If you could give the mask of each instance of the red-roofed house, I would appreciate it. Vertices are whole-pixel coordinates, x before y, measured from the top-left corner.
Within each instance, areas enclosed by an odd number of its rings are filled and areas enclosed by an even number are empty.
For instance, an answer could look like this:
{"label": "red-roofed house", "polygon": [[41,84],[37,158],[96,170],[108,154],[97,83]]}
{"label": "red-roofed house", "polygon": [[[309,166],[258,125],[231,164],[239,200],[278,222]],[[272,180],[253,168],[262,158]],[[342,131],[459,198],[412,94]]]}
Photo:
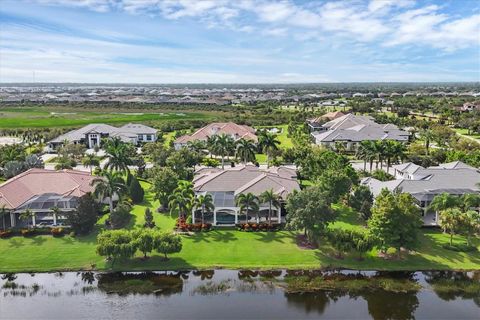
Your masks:
{"label": "red-roofed house", "polygon": [[239,125],[232,122],[228,122],[226,123],[212,123],[204,127],[199,129],[192,134],[179,137],[174,142],[174,146],[176,150],[181,148],[191,141],[207,141],[208,137],[212,136],[217,135],[225,134],[230,136],[236,141],[242,139],[248,139],[257,142],[258,139],[255,133],[255,129],[245,125]]}
{"label": "red-roofed house", "polygon": [[95,177],[85,172],[70,170],[66,170],[58,171],[34,168],[12,178],[0,185],[0,207],[4,207],[10,212],[9,227],[21,226],[26,223],[18,218],[22,212],[29,209],[35,214],[32,218],[32,225],[34,226],[40,222],[46,222],[55,225],[57,224],[57,219],[62,220],[65,216],[57,217],[52,213],[51,208],[58,207],[61,211],[66,212],[72,211],[76,208],[78,198],[89,192],[93,192],[92,182]]}

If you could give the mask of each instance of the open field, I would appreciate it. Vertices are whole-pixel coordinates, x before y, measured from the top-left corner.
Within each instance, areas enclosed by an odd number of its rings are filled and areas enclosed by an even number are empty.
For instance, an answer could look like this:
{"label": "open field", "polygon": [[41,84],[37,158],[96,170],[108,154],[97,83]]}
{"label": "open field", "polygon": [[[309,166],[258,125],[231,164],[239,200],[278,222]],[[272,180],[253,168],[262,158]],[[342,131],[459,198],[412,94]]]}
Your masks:
{"label": "open field", "polygon": [[457,134],[467,139],[474,140],[480,143],[480,134],[474,134],[476,133],[470,134],[468,134],[468,129],[456,128],[454,129]]}
{"label": "open field", "polygon": [[[448,243],[448,236],[437,230],[422,229],[420,246],[416,252],[401,260],[385,260],[378,257],[375,250],[369,253],[362,262],[358,260],[356,254],[352,254],[341,260],[334,258],[334,250],[324,242],[317,250],[304,250],[297,247],[295,237],[297,233],[288,231],[274,232],[243,232],[231,229],[221,229],[183,237],[183,249],[180,253],[172,255],[170,261],[163,261],[160,255],[155,253],[146,262],[140,258],[142,254],[138,253],[136,258],[126,261],[117,262],[115,269],[122,270],[147,270],[209,268],[302,268],[336,267],[358,269],[401,270],[450,269],[480,269],[480,253],[464,253],[445,250],[442,245]],[[2,259],[0,266],[0,272],[43,271],[91,269],[104,270],[110,268],[104,259],[95,253],[96,235],[103,227],[104,216],[98,223],[95,232],[85,237],[70,237],[54,238],[50,236],[37,236],[29,238],[15,237],[8,239],[0,239],[0,255]],[[152,201],[152,195],[148,192],[146,200],[142,205],[135,206],[132,212],[133,216],[128,228],[141,228],[144,222],[143,214],[146,207],[157,208],[159,203]],[[342,214],[333,227],[363,229],[362,223],[353,212],[342,208]],[[175,218],[165,214],[154,213],[156,225],[162,230],[171,230],[175,222]],[[455,242],[464,243],[463,237],[455,236]],[[480,239],[475,239],[475,245],[480,248]]]}
{"label": "open field", "polygon": [[160,123],[165,121],[180,120],[206,120],[213,119],[218,114],[211,112],[206,112],[200,111],[196,112],[184,111],[171,111],[148,109],[139,111],[116,109],[96,110],[92,110],[55,107],[40,107],[36,108],[32,107],[20,108],[0,108],[0,128],[6,129],[7,128],[42,128],[65,127],[86,125],[92,123],[122,124],[130,122],[139,122]]}

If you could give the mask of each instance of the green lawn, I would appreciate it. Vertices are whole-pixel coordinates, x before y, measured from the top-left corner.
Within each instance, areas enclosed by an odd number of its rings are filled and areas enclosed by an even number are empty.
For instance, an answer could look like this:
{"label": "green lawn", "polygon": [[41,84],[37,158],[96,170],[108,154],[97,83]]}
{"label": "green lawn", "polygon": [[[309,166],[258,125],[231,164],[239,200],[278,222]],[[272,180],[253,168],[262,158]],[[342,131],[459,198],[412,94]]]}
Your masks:
{"label": "green lawn", "polygon": [[[305,268],[338,267],[357,269],[402,270],[447,269],[480,269],[480,253],[461,253],[443,249],[442,244],[448,243],[448,236],[437,230],[422,230],[421,242],[417,252],[401,260],[385,260],[377,256],[375,251],[370,252],[363,261],[359,261],[354,253],[341,260],[334,258],[334,250],[327,244],[323,242],[318,250],[305,250],[298,248],[295,242],[296,233],[287,231],[273,233],[269,232],[248,233],[234,230],[221,229],[205,233],[199,233],[192,236],[183,236],[183,250],[178,254],[173,255],[169,261],[164,261],[157,253],[146,261],[140,259],[140,253],[133,259],[116,263],[116,270],[148,270],[203,268]],[[73,237],[54,238],[50,236],[36,236],[31,238],[15,237],[8,239],[0,239],[0,255],[2,259],[0,266],[0,272],[43,271],[90,269],[94,265],[96,269],[103,270],[109,268],[104,259],[95,254],[95,236],[102,228],[105,217],[99,221],[95,232],[86,237]],[[158,208],[158,202],[152,200],[151,194],[147,192],[147,197],[144,203],[133,208],[133,216],[128,228],[141,228],[144,222],[143,214],[146,207],[154,209]],[[354,212],[342,208],[339,220],[331,226],[335,228],[354,228],[364,230],[363,223]],[[162,230],[171,230],[176,220],[167,214],[161,214],[154,212],[155,224]],[[455,242],[463,242],[464,238],[457,236]],[[475,245],[480,248],[480,239],[475,239]]]}
{"label": "green lawn", "polygon": [[94,111],[79,111],[74,109],[62,108],[24,107],[26,108],[0,108],[0,128],[42,128],[65,127],[79,126],[94,123],[121,124],[131,122],[147,122],[158,123],[166,121],[179,120],[206,120],[214,118],[214,114],[206,112],[186,112],[143,110],[140,112],[136,112],[129,110],[112,110],[108,109],[102,112]]}
{"label": "green lawn", "polygon": [[466,129],[458,128],[453,129],[459,134],[463,136],[472,138],[476,139],[480,139],[480,134],[472,133],[474,134],[468,134],[468,130]]}

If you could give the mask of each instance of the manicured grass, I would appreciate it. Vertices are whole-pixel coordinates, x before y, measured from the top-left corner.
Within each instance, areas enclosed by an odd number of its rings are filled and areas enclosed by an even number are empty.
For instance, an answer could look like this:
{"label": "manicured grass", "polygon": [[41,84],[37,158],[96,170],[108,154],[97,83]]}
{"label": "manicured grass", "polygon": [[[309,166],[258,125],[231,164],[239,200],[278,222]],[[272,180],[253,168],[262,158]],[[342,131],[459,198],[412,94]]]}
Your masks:
{"label": "manicured grass", "polygon": [[257,129],[262,129],[266,128],[269,129],[274,128],[278,128],[282,130],[281,132],[277,134],[277,139],[279,140],[280,144],[280,148],[285,149],[287,149],[293,147],[293,145],[292,141],[288,136],[288,126],[289,125],[285,124],[284,125],[272,126],[267,126],[257,127]]}
{"label": "manicured grass", "polygon": [[463,136],[472,138],[476,139],[480,139],[480,134],[472,133],[474,134],[468,134],[468,130],[466,129],[458,128],[453,129],[459,134]]}
{"label": "manicured grass", "polygon": [[[328,243],[321,243],[318,250],[301,250],[296,244],[296,233],[291,231],[271,232],[243,232],[232,229],[219,229],[209,232],[196,234],[192,236],[183,236],[183,250],[178,254],[173,255],[165,262],[159,254],[153,253],[151,259],[143,260],[140,253],[133,259],[117,262],[115,266],[116,270],[149,270],[204,268],[259,268],[263,269],[280,268],[309,268],[332,267],[360,269],[399,270],[452,269],[480,269],[480,253],[464,253],[446,250],[441,245],[448,243],[449,237],[438,230],[422,230],[418,251],[398,260],[386,260],[377,256],[377,252],[373,251],[367,254],[364,260],[360,261],[355,253],[350,254],[341,260],[334,258],[335,252]],[[50,236],[36,236],[31,238],[15,237],[8,239],[0,239],[0,255],[2,259],[0,266],[0,272],[71,270],[96,268],[102,271],[111,267],[103,258],[95,255],[96,235],[102,228],[105,216],[98,223],[95,232],[86,237],[70,237],[54,238]],[[162,230],[171,230],[175,223],[175,217],[171,217],[167,214],[157,213],[158,202],[153,200],[151,193],[147,192],[147,197],[143,204],[135,206],[132,212],[133,216],[127,228],[131,229],[143,227],[145,207],[150,207],[154,213],[155,225]],[[337,207],[341,210],[340,219],[331,226],[335,228],[347,228],[365,230],[363,222],[354,211]],[[463,237],[455,236],[455,243],[464,243]],[[475,239],[475,245],[480,248],[480,239]],[[143,186],[148,190],[148,184],[142,182]]]}
{"label": "manicured grass", "polygon": [[142,110],[142,112],[134,112],[130,110],[105,110],[104,112],[92,111],[81,111],[69,109],[57,108],[27,107],[29,108],[8,108],[0,109],[0,128],[41,128],[68,127],[86,125],[92,123],[97,123],[120,124],[131,122],[146,122],[153,123],[176,120],[208,120],[214,117],[214,113],[202,112],[187,112]]}

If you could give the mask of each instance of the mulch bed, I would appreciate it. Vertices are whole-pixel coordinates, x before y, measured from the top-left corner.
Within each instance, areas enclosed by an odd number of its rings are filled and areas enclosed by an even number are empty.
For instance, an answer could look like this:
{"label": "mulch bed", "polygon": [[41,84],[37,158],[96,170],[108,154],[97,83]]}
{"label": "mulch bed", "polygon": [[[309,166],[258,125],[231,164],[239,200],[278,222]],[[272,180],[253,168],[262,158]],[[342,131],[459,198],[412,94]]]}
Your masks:
{"label": "mulch bed", "polygon": [[302,249],[309,250],[315,249],[317,248],[316,245],[315,245],[308,241],[307,237],[303,235],[297,235],[296,240],[297,246]]}

